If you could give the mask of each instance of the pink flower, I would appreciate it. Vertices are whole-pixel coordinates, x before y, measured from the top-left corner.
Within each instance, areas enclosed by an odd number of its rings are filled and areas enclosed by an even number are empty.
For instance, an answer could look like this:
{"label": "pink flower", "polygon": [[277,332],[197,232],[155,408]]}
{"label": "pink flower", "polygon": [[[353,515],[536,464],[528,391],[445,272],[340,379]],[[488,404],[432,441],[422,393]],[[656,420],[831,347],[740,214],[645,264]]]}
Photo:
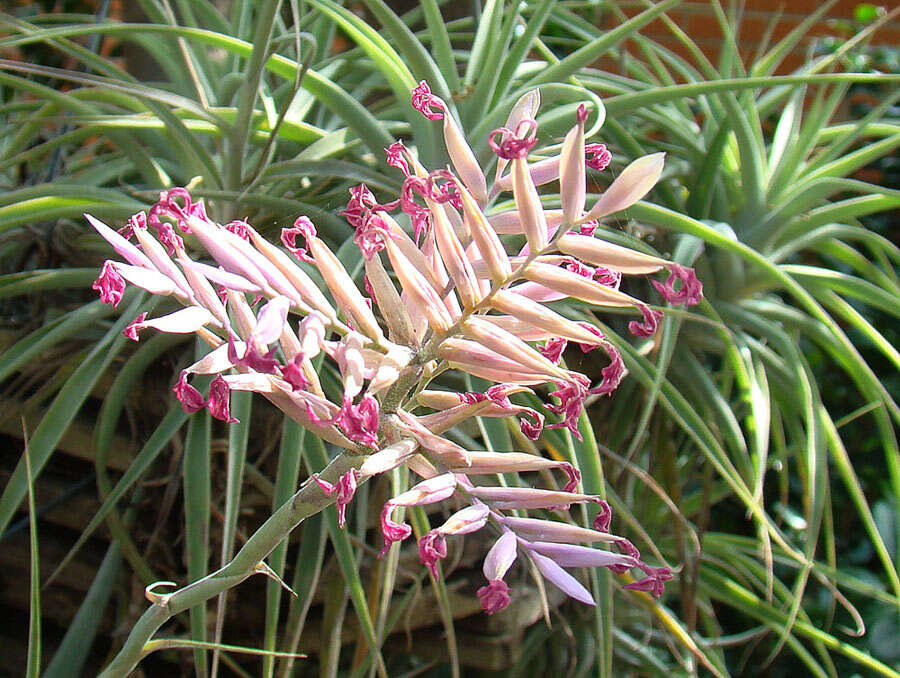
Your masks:
{"label": "pink flower", "polygon": [[593,274],[593,278],[602,285],[618,290],[621,282],[622,276],[620,272],[610,270],[610,269],[601,266],[596,268]]}
{"label": "pink flower", "polygon": [[424,196],[429,194],[427,180],[417,176],[411,175],[406,178],[402,185],[400,199],[400,209],[409,216],[412,222],[415,240],[418,244],[422,234],[428,230],[431,222],[431,214],[429,210],[415,202],[415,193]]}
{"label": "pink flower", "polygon": [[567,340],[559,337],[548,339],[544,346],[538,346],[538,349],[542,355],[555,364],[559,364],[563,353],[567,345]]}
{"label": "pink flower", "polygon": [[108,260],[104,262],[100,275],[93,283],[92,288],[100,293],[100,299],[102,303],[117,306],[121,300],[125,289],[125,281],[115,268],[115,262]]}
{"label": "pink flower", "polygon": [[379,421],[379,411],[378,402],[370,395],[365,395],[357,405],[346,399],[338,416],[337,422],[351,440],[358,442],[373,448],[378,448],[377,434]]}
{"label": "pink flower", "polygon": [[437,562],[447,556],[447,547],[445,538],[443,534],[437,530],[432,530],[418,540],[418,551],[420,562],[424,565],[428,567],[434,577],[437,578]]}
{"label": "pink flower", "polygon": [[177,383],[172,389],[185,412],[192,413],[196,412],[206,406],[206,400],[198,390],[187,383],[187,372],[182,372]]}
{"label": "pink flower", "polygon": [[408,525],[404,523],[397,523],[391,520],[391,516],[394,506],[389,502],[383,506],[380,520],[382,533],[384,540],[384,546],[382,550],[379,554],[379,558],[384,556],[394,542],[405,540],[412,532],[412,528]]}
{"label": "pink flower", "polygon": [[361,475],[359,471],[355,469],[351,469],[342,475],[339,479],[337,483],[333,485],[322,479],[315,473],[312,478],[322,490],[325,495],[330,497],[336,493],[336,504],[338,515],[338,523],[339,527],[344,528],[346,523],[346,507],[352,499],[358,486],[358,481]]}
{"label": "pink flower", "polygon": [[480,601],[482,608],[486,614],[491,615],[504,609],[508,606],[511,600],[510,595],[510,589],[506,582],[501,579],[493,579],[487,585],[482,587],[477,590],[477,595]]}
{"label": "pink flower", "polygon": [[577,427],[578,420],[582,410],[584,401],[588,394],[587,379],[581,375],[577,375],[573,380],[555,382],[559,389],[550,394],[561,401],[558,405],[547,404],[547,409],[563,416],[563,421],[548,426],[548,428],[567,428],[579,440],[583,439]]}
{"label": "pink flower", "polygon": [[309,385],[308,381],[304,375],[301,367],[304,357],[302,353],[298,353],[286,364],[280,367],[282,378],[289,383],[294,391],[298,391],[306,389]]}
{"label": "pink flower", "polygon": [[657,330],[659,322],[663,316],[662,311],[653,310],[646,306],[640,306],[639,309],[643,316],[643,322],[633,321],[629,322],[628,329],[633,335],[641,337],[648,337],[653,335]]}
{"label": "pink flower", "polygon": [[[701,301],[703,293],[703,286],[693,269],[672,263],[668,264],[670,275],[664,284],[654,280],[650,282],[668,302],[674,304],[684,304],[688,306],[696,305]],[[675,282],[681,282],[680,289],[675,289]]]}
{"label": "pink flower", "polygon": [[610,528],[613,511],[608,502],[602,500],[598,502],[599,506],[599,510],[592,523],[595,530],[602,532],[609,532]]}
{"label": "pink flower", "polygon": [[281,235],[281,240],[284,245],[294,256],[303,261],[314,263],[314,261],[308,253],[307,248],[298,246],[296,240],[298,235],[308,238],[317,236],[315,227],[309,218],[305,216],[300,216],[294,223],[293,227],[289,229],[283,229]]}
{"label": "pink flower", "polygon": [[402,141],[396,141],[384,150],[387,156],[387,165],[400,169],[406,177],[410,176],[410,172],[408,163],[405,157],[407,151]]}
{"label": "pink flower", "polygon": [[606,169],[610,163],[612,158],[611,154],[603,143],[599,143],[585,144],[586,165],[594,170],[601,171]]}
{"label": "pink flower", "polygon": [[228,231],[237,235],[246,241],[250,242],[249,224],[244,220],[235,220],[225,225],[224,228]]}
{"label": "pink flower", "polygon": [[227,423],[238,423],[237,419],[231,416],[229,406],[229,398],[230,390],[226,381],[219,375],[210,383],[210,394],[207,403],[210,412],[213,417]]}
{"label": "pink flower", "polygon": [[263,354],[258,347],[252,344],[247,344],[243,356],[238,356],[235,341],[235,337],[233,335],[229,337],[228,348],[228,356],[230,361],[237,366],[243,366],[258,372],[269,374],[274,374],[278,372],[279,362],[274,356],[276,348],[274,348]]}
{"label": "pink flower", "polygon": [[139,341],[139,331],[144,328],[144,322],[146,319],[148,314],[146,312],[142,312],[122,331],[123,335],[134,341]]}
{"label": "pink flower", "polygon": [[417,87],[412,90],[411,101],[413,108],[421,113],[430,120],[439,120],[443,119],[446,108],[446,104],[438,97],[433,95],[426,81],[422,79]]}
{"label": "pink flower", "polygon": [[[537,142],[536,136],[537,122],[532,119],[525,119],[520,122],[515,131],[503,127],[493,130],[488,138],[489,145],[496,155],[503,159],[508,160],[519,158],[525,158]],[[501,140],[499,144],[493,138],[501,134]]]}
{"label": "pink flower", "polygon": [[647,592],[657,598],[663,594],[664,590],[664,582],[671,580],[673,576],[671,569],[666,567],[654,568],[642,564],[641,568],[648,576],[641,580],[625,585],[624,589]]}

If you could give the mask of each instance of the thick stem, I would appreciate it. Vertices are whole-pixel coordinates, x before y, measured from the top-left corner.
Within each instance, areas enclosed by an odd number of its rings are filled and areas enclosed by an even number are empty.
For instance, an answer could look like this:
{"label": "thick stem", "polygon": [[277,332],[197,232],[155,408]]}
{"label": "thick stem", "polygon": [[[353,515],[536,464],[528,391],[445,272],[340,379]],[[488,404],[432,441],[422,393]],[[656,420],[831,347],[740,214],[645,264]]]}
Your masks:
{"label": "thick stem", "polygon": [[[173,616],[205,601],[235,586],[257,572],[257,567],[286,536],[303,520],[334,503],[335,499],[325,495],[316,483],[309,483],[301,488],[270,517],[250,538],[230,562],[221,569],[170,594],[163,596],[144,613],[133,628],[121,650],[103,672],[101,678],[126,677],[143,657],[146,646],[158,629]],[[342,454],[332,461],[320,475],[325,480],[334,484],[348,470],[361,466],[367,456]]]}

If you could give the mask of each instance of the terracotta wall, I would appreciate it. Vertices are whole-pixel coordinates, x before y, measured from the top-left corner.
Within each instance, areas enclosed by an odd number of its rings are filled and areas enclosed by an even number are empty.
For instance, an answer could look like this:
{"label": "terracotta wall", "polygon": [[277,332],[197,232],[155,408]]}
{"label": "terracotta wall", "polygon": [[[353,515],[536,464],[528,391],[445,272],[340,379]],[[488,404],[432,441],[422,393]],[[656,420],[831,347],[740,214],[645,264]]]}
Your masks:
{"label": "terracotta wall", "polygon": [[[774,25],[769,44],[784,37],[824,3],[820,0],[745,0],[739,4],[740,30],[738,37],[739,48],[745,58],[751,57],[760,50],[770,25]],[[714,14],[713,3],[708,0],[682,3],[666,14],[697,43],[710,58],[716,59],[724,39]],[[780,73],[790,72],[803,63],[812,43],[816,38],[829,35],[846,38],[852,36],[854,11],[861,0],[838,0],[827,12],[824,18],[811,27],[798,46],[785,60],[779,69]],[[656,20],[642,30],[642,34],[653,38],[682,56],[687,56],[687,52],[662,20]],[[900,46],[900,19],[889,22],[875,33],[871,44]],[[619,5],[627,16],[633,16],[647,7],[647,3],[634,0],[622,0]],[[619,20],[609,10],[600,10],[598,18],[608,27],[616,26]],[[875,2],[890,9],[892,2]],[[729,6],[725,0],[722,5]]]}

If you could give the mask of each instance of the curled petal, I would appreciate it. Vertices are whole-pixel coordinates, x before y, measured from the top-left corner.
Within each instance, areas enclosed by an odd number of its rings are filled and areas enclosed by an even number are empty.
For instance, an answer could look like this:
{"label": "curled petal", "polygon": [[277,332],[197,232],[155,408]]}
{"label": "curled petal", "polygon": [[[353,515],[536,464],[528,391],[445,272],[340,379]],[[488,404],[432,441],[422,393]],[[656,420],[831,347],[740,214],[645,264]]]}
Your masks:
{"label": "curled petal", "polygon": [[488,585],[482,587],[477,590],[477,594],[483,610],[486,614],[491,615],[504,609],[510,604],[510,589],[506,582],[500,579],[489,581]]}
{"label": "curled petal", "polygon": [[[671,263],[667,265],[670,270],[670,274],[664,285],[655,280],[650,281],[660,294],[671,304],[684,304],[688,306],[696,305],[701,301],[703,293],[703,286],[693,269]],[[680,282],[680,289],[675,289],[675,282]]]}
{"label": "curled petal", "polygon": [[648,337],[653,335],[657,330],[659,322],[664,314],[660,311],[651,309],[644,305],[638,306],[643,316],[643,322],[633,321],[629,321],[628,328],[633,335],[641,337]]}
{"label": "curled petal", "polygon": [[438,575],[437,570],[437,562],[447,556],[447,547],[445,538],[443,534],[437,530],[432,530],[418,540],[418,551],[420,562],[427,567],[436,579]]}
{"label": "curled petal", "polygon": [[430,120],[439,120],[443,118],[446,111],[446,104],[438,97],[432,94],[430,88],[425,80],[421,80],[416,88],[413,89],[411,95],[411,103],[413,108],[421,113]]}
{"label": "curled petal", "polygon": [[558,405],[548,404],[546,409],[563,416],[563,421],[548,426],[548,428],[567,428],[578,440],[582,440],[581,434],[578,430],[578,420],[582,411],[584,401],[588,394],[588,389],[585,383],[586,378],[555,382],[559,389],[549,394],[560,400]]}
{"label": "curled petal", "polygon": [[539,346],[538,349],[542,355],[555,364],[559,364],[563,353],[568,343],[569,342],[565,339],[558,337],[547,340],[543,346]]}
{"label": "curled petal", "polygon": [[207,403],[210,412],[213,417],[227,423],[238,423],[237,419],[231,416],[229,406],[229,398],[230,390],[228,384],[221,376],[217,376],[210,384],[210,394]]}
{"label": "curled petal", "polygon": [[357,405],[350,402],[345,402],[341,410],[337,422],[349,439],[377,449],[377,436],[379,411],[378,402],[370,395],[365,395]]}
{"label": "curled petal", "polygon": [[[536,135],[537,124],[535,120],[526,118],[520,121],[515,130],[504,128],[499,128],[492,131],[488,139],[489,144],[495,154],[504,160],[524,159],[537,142]],[[500,135],[500,143],[495,141],[496,135]]]}
{"label": "curled petal", "polygon": [[240,219],[242,220],[235,220],[223,226],[226,230],[249,242],[250,238],[249,232],[250,226],[246,220]]}
{"label": "curled petal", "polygon": [[585,162],[586,166],[598,171],[603,171],[609,166],[612,156],[605,145],[601,143],[593,143],[585,145],[584,150],[586,155]]}
{"label": "curled petal", "polygon": [[581,480],[581,472],[571,464],[567,463],[561,467],[566,474],[568,479],[568,483],[564,486],[563,491],[573,493],[577,491],[577,487]]}
{"label": "curled petal", "polygon": [[177,383],[172,389],[185,412],[193,413],[205,407],[206,401],[198,390],[187,383],[187,372],[182,371]]}
{"label": "curled petal", "polygon": [[100,301],[105,304],[111,304],[116,307],[121,300],[125,289],[125,281],[119,273],[116,268],[115,262],[108,260],[103,264],[100,274],[91,287],[100,293]]}
{"label": "curled petal", "polygon": [[592,523],[595,530],[602,532],[609,532],[613,513],[612,509],[608,502],[601,500],[599,503],[599,510]]}
{"label": "curled petal", "polygon": [[401,541],[409,537],[412,532],[412,528],[408,525],[404,523],[397,523],[391,520],[391,515],[395,505],[388,501],[383,507],[380,520],[382,533],[384,540],[384,546],[382,550],[379,554],[379,558],[384,556],[394,542]]}
{"label": "curled petal", "polygon": [[308,252],[307,248],[299,246],[296,241],[297,236],[301,236],[305,238],[315,237],[316,233],[316,229],[309,218],[305,216],[299,216],[291,229],[282,229],[281,236],[281,241],[285,248],[300,260],[314,263]]}
{"label": "curled petal", "polygon": [[409,165],[405,157],[408,152],[402,141],[397,141],[392,144],[388,148],[384,149],[387,157],[387,165],[400,169],[407,178],[410,174]]}
{"label": "curled petal", "polygon": [[302,368],[302,364],[305,359],[303,353],[298,353],[281,368],[281,375],[283,379],[289,383],[294,391],[304,390],[308,388],[309,382],[304,373]]}
{"label": "curled petal", "polygon": [[670,568],[665,567],[659,568],[653,568],[645,565],[641,567],[648,576],[641,580],[625,585],[624,588],[629,590],[642,591],[647,592],[657,598],[661,596],[664,592],[664,582],[672,579],[673,575]]}
{"label": "curled petal", "polygon": [[602,380],[599,386],[590,390],[590,393],[595,393],[603,395],[611,393],[616,390],[627,372],[620,353],[613,345],[607,342],[602,342],[602,346],[611,360],[610,364],[603,368],[601,371]]}
{"label": "curled petal", "polygon": [[326,495],[330,497],[336,493],[336,503],[338,515],[338,523],[339,527],[344,528],[346,523],[346,507],[352,499],[358,486],[358,480],[361,474],[357,469],[351,469],[342,475],[336,484],[332,485],[315,474],[312,477]]}
{"label": "curled petal", "polygon": [[133,341],[139,341],[139,331],[145,328],[144,322],[147,316],[147,312],[142,312],[123,330],[122,334]]}
{"label": "curled petal", "polygon": [[[532,89],[520,97],[514,105],[502,129],[509,130],[517,129],[520,123],[524,120],[529,119],[531,120],[536,119],[537,113],[540,106],[540,91],[537,89]],[[495,186],[501,176],[508,162],[505,158],[500,157],[497,162]],[[508,132],[501,135],[501,143],[511,135]]]}

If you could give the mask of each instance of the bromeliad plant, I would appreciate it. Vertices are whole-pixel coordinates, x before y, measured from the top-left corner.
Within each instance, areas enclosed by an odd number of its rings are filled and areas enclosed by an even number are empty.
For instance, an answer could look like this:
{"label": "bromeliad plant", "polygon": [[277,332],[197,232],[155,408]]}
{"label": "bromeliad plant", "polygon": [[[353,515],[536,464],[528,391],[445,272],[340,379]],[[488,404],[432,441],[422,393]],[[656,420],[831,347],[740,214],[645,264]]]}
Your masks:
{"label": "bromeliad plant", "polygon": [[[634,335],[653,335],[662,313],[618,289],[622,275],[646,275],[668,269],[668,279],[652,283],[669,303],[697,304],[703,288],[691,269],[593,237],[595,220],[631,206],[651,189],[662,172],[662,154],[643,157],[630,164],[589,209],[585,210],[587,168],[602,169],[610,159],[604,146],[584,143],[588,108],[581,106],[558,156],[530,164],[526,158],[536,144],[538,94],[530,91],[516,103],[505,125],[491,133],[490,144],[499,160],[490,186],[454,117],[423,80],[412,92],[412,105],[429,119],[440,120],[452,168],[429,170],[400,141],[387,148],[388,162],[405,175],[399,200],[380,205],[365,184],[354,188],[344,213],[365,259],[365,296],[305,215],[281,233],[287,252],[267,241],[245,220],[218,225],[184,188],[165,191],[147,215],[137,213],[119,233],[89,215],[89,221],[122,259],[107,261],[94,285],[104,302],[118,304],[128,283],[180,302],[185,308],[150,320],[143,312],[123,332],[136,341],[144,329],[196,335],[213,349],[182,372],[173,390],[186,412],[207,408],[214,418],[235,423],[229,405],[231,391],[259,392],[297,423],[341,451],[320,474],[315,474],[252,536],[228,566],[171,594],[147,590],[152,604],[104,675],[126,675],[142,657],[153,634],[168,618],[241,582],[255,572],[271,572],[262,561],[301,520],[336,502],[340,525],[360,483],[404,464],[423,480],[384,503],[380,521],[385,553],[413,531],[400,517],[405,508],[449,501],[459,510],[418,539],[419,560],[437,576],[437,563],[447,555],[447,537],[491,529],[497,537],[484,561],[485,585],[476,592],[486,613],[493,614],[507,607],[512,593],[503,578],[518,556],[529,560],[545,578],[577,601],[594,605],[592,594],[566,568],[604,567],[620,574],[640,570],[639,580],[628,579],[624,588],[661,595],[671,568],[649,566],[629,541],[610,532],[612,510],[601,497],[579,492],[580,474],[572,464],[525,452],[468,451],[442,434],[472,417],[518,417],[523,435],[535,441],[544,428],[567,428],[578,437],[577,419],[589,394],[612,394],[626,373],[620,353],[595,325],[572,321],[544,304],[569,297],[598,307],[636,309],[642,316],[628,325]],[[587,351],[600,347],[610,359],[599,384],[559,364],[563,348],[571,340]],[[568,482],[544,489],[492,485],[485,475],[562,470]],[[498,383],[482,393],[429,389],[432,380],[448,368]],[[527,517],[525,511],[565,512],[573,503],[593,506],[592,528],[543,517]],[[319,355],[335,362],[341,377],[340,397],[329,398],[313,362]],[[513,402],[514,396],[540,386],[550,389],[544,412]],[[559,180],[561,210],[544,210],[536,186]],[[511,189],[515,208],[492,213],[494,198]],[[192,375],[215,375],[205,396],[191,383]],[[331,295],[330,300],[317,286],[307,266],[317,270]],[[193,246],[211,256],[215,266],[190,257]],[[390,213],[398,211],[412,224],[412,238]],[[616,550],[592,548],[595,542]]]}

